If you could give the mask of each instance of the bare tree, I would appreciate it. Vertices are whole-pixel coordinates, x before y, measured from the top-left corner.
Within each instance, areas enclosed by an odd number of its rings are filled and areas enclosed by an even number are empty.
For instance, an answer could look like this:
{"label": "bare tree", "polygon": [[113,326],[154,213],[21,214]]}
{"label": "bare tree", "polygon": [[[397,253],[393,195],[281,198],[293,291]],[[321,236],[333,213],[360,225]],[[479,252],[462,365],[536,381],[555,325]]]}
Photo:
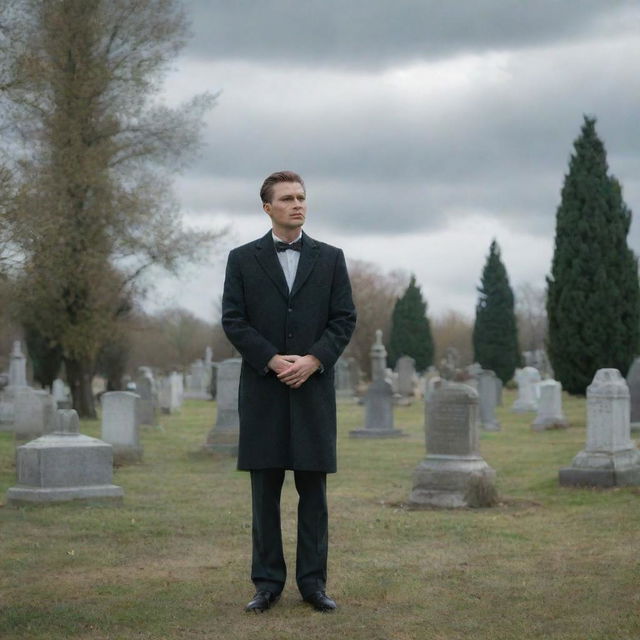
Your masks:
{"label": "bare tree", "polygon": [[515,295],[516,303],[516,315],[518,327],[518,333],[521,351],[533,351],[545,349],[547,330],[546,295],[546,290],[542,287],[536,287],[528,283],[522,283],[516,287]]}
{"label": "bare tree", "polygon": [[95,416],[90,387],[96,356],[141,291],[141,275],[154,264],[176,271],[182,259],[203,256],[218,234],[184,230],[170,187],[168,172],[181,169],[198,143],[203,114],[214,103],[214,96],[200,95],[178,109],[171,110],[154,102],[166,67],[186,41],[187,23],[180,2],[170,0],[22,0],[0,15],[1,33],[12,45],[0,48],[2,72],[0,92],[6,103],[4,128],[11,124],[15,149],[22,142],[24,153],[14,165],[19,171],[19,190],[6,218],[7,231],[20,259],[12,264],[17,308],[22,323],[62,350],[75,408],[84,416]]}
{"label": "bare tree", "polygon": [[454,347],[460,355],[460,365],[465,366],[472,363],[473,359],[472,334],[473,330],[473,320],[461,313],[454,310],[449,310],[434,318],[431,322],[432,333],[435,345],[435,354],[434,362],[439,363],[444,358],[447,348]]}
{"label": "bare tree", "polygon": [[375,340],[375,333],[377,329],[381,329],[386,340],[390,338],[391,317],[395,303],[400,294],[406,289],[409,281],[409,275],[398,271],[385,273],[376,265],[364,261],[349,260],[349,272],[353,293],[353,297],[358,316],[356,328],[347,350],[348,355],[355,358],[367,376],[371,375],[370,358],[369,354],[372,345]]}

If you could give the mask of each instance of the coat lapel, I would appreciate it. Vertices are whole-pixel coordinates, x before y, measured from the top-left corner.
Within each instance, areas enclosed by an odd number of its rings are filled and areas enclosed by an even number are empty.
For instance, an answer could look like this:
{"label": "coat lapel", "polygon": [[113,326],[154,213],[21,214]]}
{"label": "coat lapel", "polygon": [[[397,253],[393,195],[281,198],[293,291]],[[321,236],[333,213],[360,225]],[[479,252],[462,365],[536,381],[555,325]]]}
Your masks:
{"label": "coat lapel", "polygon": [[255,255],[258,262],[280,292],[285,298],[289,298],[288,288],[284,274],[276,253],[272,237],[272,233],[270,230],[266,235],[259,239],[255,244]]}
{"label": "coat lapel", "polygon": [[319,254],[319,247],[318,243],[305,233],[303,231],[303,238],[302,249],[296,275],[290,295],[292,297],[297,293],[309,276],[314,266]]}

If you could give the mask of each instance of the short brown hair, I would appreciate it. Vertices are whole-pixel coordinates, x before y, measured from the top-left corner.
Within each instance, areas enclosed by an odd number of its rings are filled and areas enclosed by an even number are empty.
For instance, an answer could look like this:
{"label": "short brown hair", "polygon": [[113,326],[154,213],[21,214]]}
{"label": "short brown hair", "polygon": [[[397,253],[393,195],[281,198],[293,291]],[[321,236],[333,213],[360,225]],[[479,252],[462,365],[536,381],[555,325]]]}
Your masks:
{"label": "short brown hair", "polygon": [[300,183],[306,194],[306,189],[303,179],[296,173],[292,171],[278,171],[268,176],[264,181],[260,190],[260,196],[263,203],[270,203],[273,196],[273,188],[275,184],[283,182]]}

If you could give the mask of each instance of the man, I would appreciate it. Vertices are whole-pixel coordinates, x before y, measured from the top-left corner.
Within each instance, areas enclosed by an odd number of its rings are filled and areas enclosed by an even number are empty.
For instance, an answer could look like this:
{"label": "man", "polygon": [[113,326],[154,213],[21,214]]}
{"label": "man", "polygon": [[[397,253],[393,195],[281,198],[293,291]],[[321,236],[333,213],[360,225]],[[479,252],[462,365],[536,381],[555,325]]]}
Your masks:
{"label": "man", "polygon": [[337,605],[326,593],[328,538],[326,474],[336,472],[336,414],[333,366],[350,339],[357,321],[343,251],[315,240],[301,231],[308,212],[303,178],[288,170],[270,175],[264,182],[260,192],[264,210],[271,219],[272,229],[261,238],[229,252],[222,304],[222,324],[227,336],[243,357],[239,393],[240,431],[238,469],[250,471],[252,492],[252,561],[251,578],[257,591],[245,610],[262,613],[277,601],[287,579],[280,525],[280,495],[286,469],[292,470],[299,495],[296,582],[303,599],[319,611],[332,611]]}

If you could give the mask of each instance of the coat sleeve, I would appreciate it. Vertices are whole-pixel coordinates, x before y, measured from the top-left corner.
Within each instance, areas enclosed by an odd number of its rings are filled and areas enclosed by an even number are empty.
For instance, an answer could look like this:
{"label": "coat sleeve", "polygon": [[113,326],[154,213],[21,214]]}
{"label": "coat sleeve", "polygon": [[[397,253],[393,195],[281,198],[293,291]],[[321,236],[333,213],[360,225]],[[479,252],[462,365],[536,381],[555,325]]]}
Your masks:
{"label": "coat sleeve", "polygon": [[267,365],[271,358],[278,353],[277,348],[257,331],[247,320],[243,280],[237,252],[234,250],[229,253],[226,270],[222,302],[222,327],[229,340],[239,352],[243,359],[261,375],[268,373]]}
{"label": "coat sleeve", "polygon": [[308,353],[317,357],[325,369],[333,367],[350,340],[356,325],[356,312],[352,297],[351,287],[344,256],[342,250],[338,250],[334,268],[330,299],[330,305],[327,325],[321,336],[309,349]]}

